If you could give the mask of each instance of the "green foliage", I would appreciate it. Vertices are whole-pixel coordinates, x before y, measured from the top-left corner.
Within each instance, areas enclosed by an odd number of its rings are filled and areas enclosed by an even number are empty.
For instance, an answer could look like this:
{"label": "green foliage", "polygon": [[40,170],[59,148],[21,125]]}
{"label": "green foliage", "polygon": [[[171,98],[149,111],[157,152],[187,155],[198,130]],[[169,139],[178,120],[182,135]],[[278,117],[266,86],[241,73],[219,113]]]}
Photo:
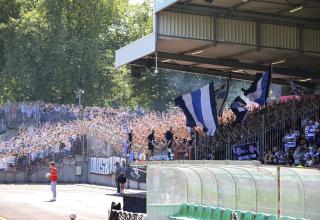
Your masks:
{"label": "green foliage", "polygon": [[[151,4],[151,0],[147,0],[141,4],[132,5],[126,0],[0,0],[0,103],[7,100],[14,101],[27,101],[42,100],[46,102],[71,103],[76,103],[75,90],[82,88],[85,92],[83,99],[85,105],[93,105],[123,107],[132,107],[139,105],[147,109],[164,110],[172,106],[175,97],[199,88],[214,79],[216,85],[224,82],[215,77],[184,73],[175,71],[161,70],[157,75],[147,71],[138,78],[132,77],[127,67],[115,69],[114,64],[115,56],[113,51],[152,32],[153,26]],[[233,84],[232,91],[238,91],[237,84]]]}
{"label": "green foliage", "polygon": [[1,7],[1,35],[0,42],[2,58],[4,64],[1,69],[0,87],[1,101],[10,100],[18,101],[33,100],[39,100],[64,103],[73,103],[77,100],[73,92],[79,88],[85,89],[84,101],[86,105],[113,105],[120,106],[124,104],[129,105],[135,102],[131,98],[131,90],[128,71],[124,68],[119,70],[114,69],[114,50],[142,36],[151,30],[151,7],[148,2],[137,6],[130,5],[128,1],[114,0],[27,0],[21,1],[1,0],[0,6],[4,5],[7,7]]}

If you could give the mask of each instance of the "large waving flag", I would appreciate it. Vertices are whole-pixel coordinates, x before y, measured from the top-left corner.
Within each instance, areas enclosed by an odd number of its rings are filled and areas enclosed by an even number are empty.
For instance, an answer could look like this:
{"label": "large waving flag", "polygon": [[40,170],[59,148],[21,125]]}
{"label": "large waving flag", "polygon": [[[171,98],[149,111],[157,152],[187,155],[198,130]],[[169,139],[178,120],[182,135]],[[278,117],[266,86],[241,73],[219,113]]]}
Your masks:
{"label": "large waving flag", "polygon": [[247,104],[241,97],[237,96],[231,104],[230,108],[236,116],[236,122],[242,122],[246,120],[248,113],[248,109],[246,108]]}
{"label": "large waving flag", "polygon": [[260,105],[265,105],[268,97],[271,79],[272,70],[272,66],[270,66],[269,70],[264,72],[263,74],[259,73],[256,74],[256,78],[255,79],[247,90],[243,89],[241,90],[245,93],[243,94],[248,97],[250,101],[252,101],[257,103]]}
{"label": "large waving flag", "polygon": [[222,114],[224,105],[226,100],[228,96],[229,88],[229,80],[227,80],[227,82],[221,86],[221,87],[214,91],[215,96],[216,104],[217,115],[220,116]]}
{"label": "large waving flag", "polygon": [[[213,82],[201,88],[190,93],[186,94],[180,96],[175,99],[175,104],[180,107],[183,111],[186,117],[186,125],[189,127],[194,127],[200,125],[207,129],[208,135],[213,136],[216,130],[218,125],[218,121],[217,116],[218,112],[222,107],[217,105],[216,101],[219,97],[216,97],[215,94]],[[226,94],[220,97],[222,97],[226,98]],[[224,101],[220,103],[224,104]]]}

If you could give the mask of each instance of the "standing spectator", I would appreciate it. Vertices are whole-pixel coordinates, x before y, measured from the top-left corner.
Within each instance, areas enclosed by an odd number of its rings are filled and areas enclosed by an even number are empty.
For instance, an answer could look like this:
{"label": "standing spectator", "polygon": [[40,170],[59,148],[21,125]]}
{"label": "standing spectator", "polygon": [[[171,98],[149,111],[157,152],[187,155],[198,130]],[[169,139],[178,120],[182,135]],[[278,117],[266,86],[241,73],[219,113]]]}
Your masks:
{"label": "standing spectator", "polygon": [[315,136],[315,126],[311,120],[310,120],[306,126],[305,127],[305,137],[307,145],[307,147],[311,147],[313,145]]}
{"label": "standing spectator", "polygon": [[298,133],[292,129],[290,129],[288,133],[289,134],[286,134],[283,140],[285,149],[285,153],[286,151],[287,153],[290,148],[293,149],[297,146],[297,141]]}
{"label": "standing spectator", "polygon": [[129,146],[128,144],[128,149],[127,153],[130,154],[131,153],[131,149],[133,140],[133,134],[131,129],[130,132],[128,134],[128,142]]}
{"label": "standing spectator", "polygon": [[167,148],[168,160],[172,160],[171,155],[173,153],[172,148],[173,142],[173,138],[172,127],[170,127],[170,129],[165,133],[165,137]]}
{"label": "standing spectator", "polygon": [[54,161],[50,162],[50,173],[51,189],[52,193],[53,197],[52,197],[51,201],[56,201],[56,186],[58,178],[58,171],[56,167],[54,162],[52,162]]}
{"label": "standing spectator", "polygon": [[152,157],[154,153],[155,143],[155,139],[154,130],[152,130],[151,134],[149,134],[148,138],[147,136],[148,145],[148,149],[150,153],[149,158],[150,156]]}
{"label": "standing spectator", "polygon": [[116,161],[115,166],[115,170],[114,172],[116,185],[117,189],[117,192],[119,195],[120,191],[120,185],[121,169],[118,161],[117,163]]}
{"label": "standing spectator", "polygon": [[125,161],[123,159],[121,167],[120,183],[120,191],[122,194],[125,188],[126,180],[128,171],[128,167]]}

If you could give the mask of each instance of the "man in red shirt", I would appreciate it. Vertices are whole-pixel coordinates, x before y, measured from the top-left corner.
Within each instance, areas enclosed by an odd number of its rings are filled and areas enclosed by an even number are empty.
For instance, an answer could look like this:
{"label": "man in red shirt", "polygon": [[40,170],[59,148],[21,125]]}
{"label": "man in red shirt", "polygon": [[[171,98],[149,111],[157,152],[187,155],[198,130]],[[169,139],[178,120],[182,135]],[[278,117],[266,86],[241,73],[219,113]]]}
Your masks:
{"label": "man in red shirt", "polygon": [[58,171],[56,167],[54,162],[52,162],[54,161],[50,162],[50,177],[51,185],[51,189],[53,196],[52,200],[50,201],[56,201],[56,186],[58,178]]}

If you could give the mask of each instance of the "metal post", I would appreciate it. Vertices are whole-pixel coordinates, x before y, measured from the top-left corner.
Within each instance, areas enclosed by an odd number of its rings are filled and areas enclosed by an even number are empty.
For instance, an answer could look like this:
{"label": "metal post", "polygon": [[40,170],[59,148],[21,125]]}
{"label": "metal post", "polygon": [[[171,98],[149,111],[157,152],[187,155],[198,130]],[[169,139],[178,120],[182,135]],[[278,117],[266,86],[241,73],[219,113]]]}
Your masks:
{"label": "metal post", "polygon": [[78,91],[76,91],[77,96],[78,100],[78,104],[80,108],[81,106],[82,95],[84,94],[84,90],[82,89],[78,89]]}
{"label": "metal post", "polygon": [[197,136],[195,133],[195,160],[197,160]]}
{"label": "metal post", "polygon": [[228,150],[228,155],[225,156],[229,157],[224,159],[231,159],[229,160],[233,159],[231,157],[231,142],[230,144],[231,141],[230,132],[228,129],[228,144],[227,149],[228,147],[227,152]]}
{"label": "metal post", "polygon": [[262,146],[261,147],[262,151],[261,149],[261,154],[263,157],[266,150],[265,141],[265,116],[263,113],[262,118],[262,134],[261,136],[262,138],[260,142]]}
{"label": "metal post", "polygon": [[280,185],[281,187],[280,182],[280,166],[277,166],[277,173],[276,171],[277,176],[276,181],[277,179],[277,199],[276,203],[277,207],[277,219],[280,220],[281,213],[280,200],[281,199],[280,196],[280,189],[281,191]]}
{"label": "metal post", "polygon": [[81,98],[82,94],[79,89],[79,98],[78,102],[79,108],[81,105]]}

